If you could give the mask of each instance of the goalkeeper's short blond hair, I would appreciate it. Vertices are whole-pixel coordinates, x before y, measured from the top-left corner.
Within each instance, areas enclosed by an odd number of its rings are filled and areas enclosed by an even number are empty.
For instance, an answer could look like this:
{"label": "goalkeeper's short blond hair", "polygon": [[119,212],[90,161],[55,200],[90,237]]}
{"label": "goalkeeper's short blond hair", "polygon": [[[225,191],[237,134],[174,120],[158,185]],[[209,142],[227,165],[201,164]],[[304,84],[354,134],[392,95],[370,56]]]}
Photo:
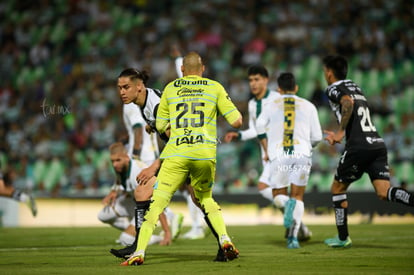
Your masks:
{"label": "goalkeeper's short blond hair", "polygon": [[124,145],[120,142],[115,142],[109,146],[109,150],[111,155],[118,154],[127,154],[127,151]]}

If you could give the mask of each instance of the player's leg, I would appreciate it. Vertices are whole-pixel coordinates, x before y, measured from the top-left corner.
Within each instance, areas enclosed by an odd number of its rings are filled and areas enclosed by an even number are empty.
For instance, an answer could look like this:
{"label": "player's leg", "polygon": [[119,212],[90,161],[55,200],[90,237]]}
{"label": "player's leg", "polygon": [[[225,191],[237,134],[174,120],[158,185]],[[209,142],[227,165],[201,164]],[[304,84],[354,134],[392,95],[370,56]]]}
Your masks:
{"label": "player's leg", "polygon": [[139,232],[136,251],[121,265],[139,265],[143,263],[147,246],[149,241],[158,221],[159,216],[168,205],[174,193],[185,180],[188,174],[187,164],[185,160],[179,159],[180,160],[169,159],[165,159],[162,165],[155,183],[150,205],[144,219]]}
{"label": "player's leg", "polygon": [[352,242],[349,236],[348,225],[348,202],[346,193],[349,186],[352,182],[359,179],[362,175],[366,166],[366,153],[358,151],[353,151],[345,150],[340,158],[340,159],[331,188],[333,206],[335,213],[335,219],[338,235],[334,238],[325,239],[325,244],[331,247],[351,247]]}
{"label": "player's leg", "polygon": [[263,170],[259,178],[257,186],[259,192],[264,198],[273,203],[273,199],[274,197],[272,193],[272,188],[269,183],[270,173],[271,168],[270,167],[270,162],[263,162]]}
{"label": "player's leg", "polygon": [[176,239],[179,235],[181,231],[183,223],[184,216],[180,213],[174,213],[170,207],[166,207],[163,212],[165,215],[169,225],[171,233],[172,239],[172,240]]}
{"label": "player's leg", "polygon": [[328,246],[333,247],[350,247],[352,244],[350,237],[349,239],[348,224],[348,203],[347,196],[346,192],[349,184],[343,183],[338,181],[335,178],[331,187],[332,200],[335,213],[335,219],[338,235],[337,237],[333,238],[326,239],[325,242]]}
{"label": "player's leg", "polygon": [[186,239],[200,239],[205,237],[205,228],[203,221],[204,215],[200,208],[194,203],[192,194],[192,188],[190,184],[190,179],[188,178],[181,188],[181,192],[185,198],[187,202],[187,206],[189,211],[189,215],[191,220],[191,227],[189,231],[184,234],[181,238]]}
{"label": "player's leg", "polygon": [[[132,205],[134,219],[132,220],[130,225],[134,224],[134,240],[132,244],[121,249],[111,249],[110,253],[117,257],[122,258],[128,258],[136,250],[138,237],[142,223],[144,219],[145,214],[149,207],[151,201],[150,201],[153,191],[153,186],[155,182],[155,177],[154,177],[145,184],[146,185],[141,184],[137,185],[134,191],[134,199],[129,197],[128,202],[133,204]],[[127,203],[125,199],[123,204]]]}
{"label": "player's leg", "polygon": [[289,248],[299,248],[298,235],[302,221],[302,219],[304,212],[304,206],[303,197],[305,190],[307,179],[302,182],[297,182],[302,185],[291,184],[291,195],[289,201],[296,201],[293,203],[294,207],[292,211],[292,221],[289,230],[287,246]]}
{"label": "player's leg", "polygon": [[387,152],[385,148],[375,151],[374,159],[367,169],[367,172],[369,175],[377,195],[381,200],[385,200],[404,204],[410,206],[414,206],[414,195],[402,188],[396,187],[391,187],[389,179],[389,175],[390,175],[387,158]]}
{"label": "player's leg", "polygon": [[377,193],[377,194],[381,199],[404,204],[413,207],[414,205],[414,195],[411,193],[402,188],[398,187],[391,187],[389,181],[377,179],[373,181],[373,184]]}
{"label": "player's leg", "polygon": [[133,211],[134,205],[132,197],[128,196],[125,194],[120,194],[113,205],[108,205],[103,208],[98,214],[98,218],[101,222],[106,223],[120,230],[125,230],[130,224],[130,220],[131,214],[133,217]]}
{"label": "player's leg", "polygon": [[208,219],[212,227],[217,234],[218,235],[221,247],[223,249],[227,259],[232,260],[238,257],[239,253],[235,247],[227,233],[226,227],[222,215],[220,207],[212,196],[212,189],[215,177],[215,162],[206,160],[207,161],[195,161],[191,163],[190,171],[191,179],[191,184],[193,188],[195,197],[200,204]]}
{"label": "player's leg", "polygon": [[201,206],[199,201],[195,198],[194,191],[193,187],[190,185],[188,189],[187,189],[190,193],[194,204],[202,211],[204,219],[211,232],[214,236],[216,239],[218,246],[218,251],[216,257],[214,261],[222,262],[226,262],[228,260],[221,246],[219,236],[212,225],[207,214],[208,213],[205,213]]}

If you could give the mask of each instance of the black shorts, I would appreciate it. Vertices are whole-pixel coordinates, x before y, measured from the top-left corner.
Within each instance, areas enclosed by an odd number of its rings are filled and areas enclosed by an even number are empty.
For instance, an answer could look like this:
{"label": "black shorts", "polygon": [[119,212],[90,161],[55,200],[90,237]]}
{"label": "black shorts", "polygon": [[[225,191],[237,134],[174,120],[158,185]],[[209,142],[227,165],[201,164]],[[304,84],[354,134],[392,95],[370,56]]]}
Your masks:
{"label": "black shorts", "polygon": [[387,152],[386,147],[372,150],[360,150],[362,149],[355,150],[345,150],[340,158],[340,159],[335,176],[335,179],[340,182],[347,183],[351,183],[361,178],[364,172],[368,173],[371,181],[378,179],[390,180],[389,179],[390,176],[387,158]]}

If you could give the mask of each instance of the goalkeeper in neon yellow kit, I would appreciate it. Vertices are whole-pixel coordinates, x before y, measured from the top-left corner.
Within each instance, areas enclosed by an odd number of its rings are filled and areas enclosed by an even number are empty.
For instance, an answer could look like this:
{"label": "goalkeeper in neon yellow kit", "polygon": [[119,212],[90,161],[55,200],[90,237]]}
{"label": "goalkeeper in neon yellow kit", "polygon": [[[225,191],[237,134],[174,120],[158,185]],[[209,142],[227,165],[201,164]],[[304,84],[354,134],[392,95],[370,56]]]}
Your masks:
{"label": "goalkeeper in neon yellow kit", "polygon": [[219,206],[212,197],[212,190],[215,177],[217,136],[217,115],[221,113],[232,127],[240,128],[242,124],[242,116],[230,99],[227,93],[221,84],[213,80],[202,77],[204,66],[200,56],[194,51],[184,57],[182,69],[184,76],[168,84],[164,90],[158,110],[156,121],[156,128],[160,133],[169,132],[170,138],[160,157],[163,161],[157,178],[151,203],[140,232],[136,252],[121,265],[141,265],[144,261],[146,247],[158,220],[158,216],[169,203],[174,193],[185,180],[190,177],[196,200],[206,214],[218,238],[219,244],[224,252],[227,259],[232,260],[238,257],[239,253],[227,233],[225,224]]}

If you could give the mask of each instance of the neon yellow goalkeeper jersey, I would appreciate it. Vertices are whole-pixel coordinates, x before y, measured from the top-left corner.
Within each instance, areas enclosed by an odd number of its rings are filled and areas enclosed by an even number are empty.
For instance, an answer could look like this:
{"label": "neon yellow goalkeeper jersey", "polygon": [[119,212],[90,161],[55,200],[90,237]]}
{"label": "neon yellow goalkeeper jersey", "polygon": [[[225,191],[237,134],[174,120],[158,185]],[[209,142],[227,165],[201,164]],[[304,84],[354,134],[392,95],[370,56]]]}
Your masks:
{"label": "neon yellow goalkeeper jersey", "polygon": [[174,157],[179,157],[199,160],[216,159],[217,129],[217,117],[218,113],[223,115],[226,120],[231,124],[239,118],[240,114],[222,85],[216,81],[194,75],[190,75],[175,80],[169,83],[164,89],[158,109],[156,119],[156,128],[161,133],[165,132],[169,126],[171,127],[169,140],[161,154],[160,158],[164,159]]}

